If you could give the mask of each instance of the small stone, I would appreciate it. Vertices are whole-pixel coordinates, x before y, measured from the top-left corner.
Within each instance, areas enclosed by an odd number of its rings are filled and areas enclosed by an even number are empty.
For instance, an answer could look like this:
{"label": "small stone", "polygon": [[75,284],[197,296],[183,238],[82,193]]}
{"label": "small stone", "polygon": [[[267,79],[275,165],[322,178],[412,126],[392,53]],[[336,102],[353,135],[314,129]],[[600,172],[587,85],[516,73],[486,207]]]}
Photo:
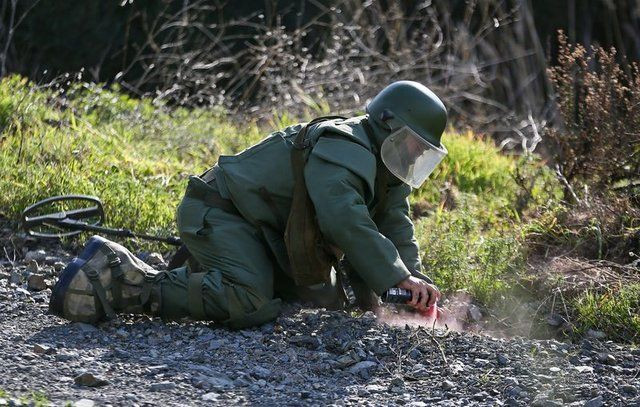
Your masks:
{"label": "small stone", "polygon": [[25,256],[25,261],[28,262],[32,260],[39,261],[44,261],[44,260],[47,256],[45,251],[41,249],[37,250],[31,251],[28,251]]}
{"label": "small stone", "polygon": [[505,385],[508,386],[518,386],[519,384],[519,382],[517,378],[513,377],[506,377],[504,380]]}
{"label": "small stone", "polygon": [[151,252],[148,256],[146,260],[146,263],[152,266],[163,265],[165,264],[165,260],[161,254],[156,252]]}
{"label": "small stone", "polygon": [[88,387],[98,387],[103,386],[109,384],[105,379],[100,378],[89,372],[84,372],[74,378],[74,381],[76,385]]}
{"label": "small stone", "polygon": [[481,311],[479,307],[473,304],[469,304],[467,311],[468,316],[471,321],[475,322],[479,322],[482,318],[483,316]]}
{"label": "small stone", "polygon": [[200,398],[204,401],[211,401],[209,402],[218,401],[219,395],[218,393],[212,392],[210,392],[205,394]]}
{"label": "small stone", "polygon": [[588,401],[584,404],[584,407],[600,407],[604,405],[603,397],[600,395]]}
{"label": "small stone", "polygon": [[402,377],[398,376],[396,376],[391,380],[390,385],[393,387],[404,387],[405,385],[405,383]]}
{"label": "small stone", "polygon": [[11,271],[11,275],[10,273],[9,280],[10,284],[18,285],[22,284],[22,275],[19,273],[15,271]]}
{"label": "small stone", "polygon": [[451,390],[455,388],[457,386],[453,382],[448,380],[444,380],[441,385],[442,389],[445,390]]}
{"label": "small stone", "polygon": [[46,289],[47,285],[44,276],[37,274],[30,274],[27,280],[27,284],[29,289],[35,291],[41,291]]}
{"label": "small stone", "polygon": [[348,354],[346,354],[339,356],[336,360],[336,361],[341,367],[345,367],[350,366],[356,363],[356,362],[352,357],[352,356]]}
{"label": "small stone", "polygon": [[348,369],[349,372],[353,374],[359,374],[363,371],[365,371],[374,367],[377,366],[377,363],[372,361],[361,361],[352,366]]}
{"label": "small stone", "polygon": [[32,351],[37,354],[52,354],[56,353],[56,349],[50,346],[45,345],[41,344],[35,344]]}
{"label": "small stone", "polygon": [[559,327],[566,322],[567,322],[565,318],[561,315],[556,313],[553,313],[547,317],[547,324],[553,327]]}
{"label": "small stone", "polygon": [[79,400],[78,400],[73,403],[73,407],[92,407],[96,404],[95,403],[93,400],[89,399],[81,399]]}
{"label": "small stone", "polygon": [[129,334],[125,329],[121,328],[117,330],[116,333],[115,333],[118,338],[122,339],[126,339],[129,335]]}
{"label": "small stone", "polygon": [[222,340],[213,340],[209,343],[208,348],[209,351],[217,350],[222,347],[224,343],[223,342]]}
{"label": "small stone", "polygon": [[149,391],[155,392],[162,391],[168,391],[172,390],[176,388],[176,384],[174,382],[166,381],[161,381],[163,382],[159,382],[151,384],[149,388]]}
{"label": "small stone", "polygon": [[473,395],[472,398],[477,401],[482,401],[486,400],[489,396],[490,395],[486,392],[484,390]]}
{"label": "small stone", "polygon": [[25,289],[21,287],[19,287],[15,289],[16,294],[17,294],[20,296],[27,297],[31,297],[31,293]]}
{"label": "small stone", "polygon": [[614,356],[610,354],[605,352],[602,352],[597,354],[597,360],[603,364],[614,365],[616,364],[616,360]]}
{"label": "small stone", "polygon": [[462,362],[457,361],[450,364],[449,367],[451,374],[456,375],[461,373],[468,369],[467,368]]}
{"label": "small stone", "polygon": [[254,376],[259,379],[268,379],[272,374],[271,370],[264,368],[260,366],[256,366],[253,371],[253,376]]}
{"label": "small stone", "polygon": [[488,360],[479,358],[475,358],[474,361],[474,365],[477,367],[482,367],[486,366],[490,363]]}
{"label": "small stone", "polygon": [[549,370],[550,372],[554,373],[558,373],[562,370],[560,368],[556,367],[550,367]]}
{"label": "small stone", "polygon": [[54,270],[57,272],[59,272],[63,270],[66,266],[66,265],[64,262],[60,261],[56,261],[53,265]]}
{"label": "small stone", "polygon": [[298,346],[304,347],[308,349],[317,349],[321,344],[318,338],[307,335],[300,335],[289,338],[289,343]]}
{"label": "small stone", "polygon": [[26,266],[26,271],[30,273],[38,273],[40,270],[40,268],[37,261],[35,260],[30,260]]}
{"label": "small stone", "polygon": [[597,339],[601,340],[606,338],[606,334],[604,332],[597,330],[590,329],[586,332],[586,336],[590,338]]}
{"label": "small stone", "polygon": [[66,362],[74,359],[78,357],[74,352],[64,351],[63,349],[63,351],[55,355],[55,360],[61,362]]}
{"label": "small stone", "polygon": [[[239,382],[237,383],[229,378],[229,377],[221,374],[221,375],[213,377],[214,376],[207,376],[201,375],[197,378],[202,384],[204,388],[219,391],[236,386],[241,387]],[[238,380],[245,380],[241,378],[238,378]]]}
{"label": "small stone", "polygon": [[637,395],[638,391],[638,390],[634,385],[626,384],[625,385],[621,385],[619,388],[621,392],[625,394],[630,396],[634,396]]}
{"label": "small stone", "polygon": [[413,349],[409,354],[409,355],[413,360],[418,361],[422,359],[422,352],[419,352],[421,351],[417,349]]}
{"label": "small stone", "polygon": [[497,359],[498,364],[501,366],[506,366],[510,363],[510,359],[504,354],[498,354]]}
{"label": "small stone", "polygon": [[576,366],[573,368],[579,372],[577,373],[593,373],[594,370],[593,367],[589,366]]}
{"label": "small stone", "polygon": [[520,397],[521,393],[522,393],[523,389],[517,385],[513,385],[515,386],[509,386],[506,390],[505,394],[509,397],[517,398]]}
{"label": "small stone", "polygon": [[383,386],[376,384],[366,385],[366,390],[370,393],[380,393],[384,392],[385,388]]}

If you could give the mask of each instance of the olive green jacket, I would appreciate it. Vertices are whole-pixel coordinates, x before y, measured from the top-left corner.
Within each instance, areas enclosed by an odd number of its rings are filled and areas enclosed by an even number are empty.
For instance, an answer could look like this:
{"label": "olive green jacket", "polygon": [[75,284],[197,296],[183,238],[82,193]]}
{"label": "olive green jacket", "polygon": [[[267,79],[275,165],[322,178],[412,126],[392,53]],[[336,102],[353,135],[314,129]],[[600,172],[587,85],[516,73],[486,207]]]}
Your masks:
{"label": "olive green jacket", "polygon": [[[388,191],[384,212],[376,214],[377,224],[372,218],[372,211],[375,205],[376,154],[380,142],[386,135],[377,127],[375,139],[370,140],[361,123],[366,115],[350,119],[325,121],[312,126],[306,134],[311,143],[304,175],[310,197],[314,204],[320,229],[327,240],[342,250],[354,269],[375,292],[380,294],[412,274],[420,276],[420,261],[412,223],[408,215],[409,209],[408,198],[411,188],[389,174]],[[288,274],[289,266],[283,238],[292,198],[293,182],[290,154],[294,137],[303,126],[299,124],[271,134],[258,144],[234,156],[221,156],[215,169],[217,184],[223,197],[231,199],[243,217],[261,229],[268,244],[281,269]]]}

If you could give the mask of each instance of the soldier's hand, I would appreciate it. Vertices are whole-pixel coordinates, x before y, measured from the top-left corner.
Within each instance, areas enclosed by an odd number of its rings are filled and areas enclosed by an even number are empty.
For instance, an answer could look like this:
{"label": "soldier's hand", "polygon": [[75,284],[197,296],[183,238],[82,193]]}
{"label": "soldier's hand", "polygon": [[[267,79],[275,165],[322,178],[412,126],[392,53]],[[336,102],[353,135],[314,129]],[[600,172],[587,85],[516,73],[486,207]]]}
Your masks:
{"label": "soldier's hand", "polygon": [[407,304],[421,311],[425,311],[440,299],[440,293],[438,289],[435,285],[430,284],[425,281],[412,276],[410,276],[396,285],[397,287],[410,290],[412,294],[412,300]]}

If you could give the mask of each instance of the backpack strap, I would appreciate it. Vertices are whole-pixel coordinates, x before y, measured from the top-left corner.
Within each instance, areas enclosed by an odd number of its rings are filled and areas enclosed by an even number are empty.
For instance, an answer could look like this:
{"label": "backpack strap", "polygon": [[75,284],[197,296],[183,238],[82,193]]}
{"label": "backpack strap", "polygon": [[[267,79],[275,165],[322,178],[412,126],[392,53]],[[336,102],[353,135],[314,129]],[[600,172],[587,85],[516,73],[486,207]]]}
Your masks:
{"label": "backpack strap", "polygon": [[298,133],[295,138],[293,144],[295,148],[299,150],[303,150],[310,146],[310,139],[307,139],[306,137],[309,127],[321,122],[329,120],[340,119],[347,119],[346,117],[340,116],[323,116],[314,119],[306,124]]}
{"label": "backpack strap", "polygon": [[308,129],[312,126],[323,121],[334,119],[345,119],[340,116],[323,116],[315,119],[305,125],[298,133],[293,143],[294,147],[291,151],[291,160],[293,180],[293,192],[291,209],[287,221],[284,238],[292,274],[295,283],[299,286],[307,286],[328,281],[332,264],[342,255],[332,252],[325,243],[316,220],[315,209],[309,196],[304,177],[304,169],[307,159],[305,152],[311,145],[311,140],[307,138]]}

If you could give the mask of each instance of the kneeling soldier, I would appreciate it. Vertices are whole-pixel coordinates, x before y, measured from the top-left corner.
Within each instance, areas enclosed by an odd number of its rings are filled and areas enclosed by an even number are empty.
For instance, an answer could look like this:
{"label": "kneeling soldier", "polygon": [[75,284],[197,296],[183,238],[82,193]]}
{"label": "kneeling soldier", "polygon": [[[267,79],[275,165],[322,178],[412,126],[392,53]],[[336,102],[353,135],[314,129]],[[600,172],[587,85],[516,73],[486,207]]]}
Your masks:
{"label": "kneeling soldier", "polygon": [[346,259],[349,278],[361,300],[374,292],[379,295],[393,286],[412,290],[412,306],[423,311],[439,299],[439,291],[420,271],[419,251],[409,213],[408,197],[412,187],[419,187],[447,153],[440,140],[446,124],[446,109],[436,95],[419,83],[401,80],[386,87],[367,105],[367,115],[351,118],[325,117],[274,132],[261,142],[234,156],[221,156],[217,164],[199,177],[191,177],[184,197],[177,211],[178,232],[192,256],[187,266],[159,273],[135,258],[122,246],[98,237],[92,238],[81,255],[65,269],[53,291],[50,307],[53,312],[71,320],[94,322],[119,312],[144,313],[169,318],[188,317],[218,321],[232,328],[242,328],[260,324],[275,319],[281,309],[281,300],[300,299],[313,301],[316,305],[337,308],[343,306],[345,298],[335,267],[339,258]]}

